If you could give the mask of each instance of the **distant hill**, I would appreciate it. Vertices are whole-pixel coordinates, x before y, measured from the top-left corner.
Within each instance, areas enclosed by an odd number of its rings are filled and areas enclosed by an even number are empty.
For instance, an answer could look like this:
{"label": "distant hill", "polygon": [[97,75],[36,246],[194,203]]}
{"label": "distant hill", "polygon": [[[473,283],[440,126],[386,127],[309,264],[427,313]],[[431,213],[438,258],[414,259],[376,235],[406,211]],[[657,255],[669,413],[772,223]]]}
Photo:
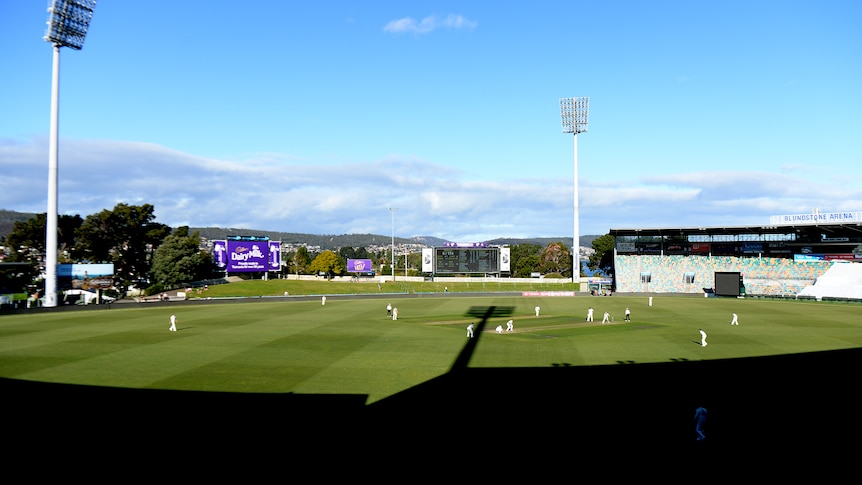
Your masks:
{"label": "distant hill", "polygon": [[[258,231],[245,229],[205,228],[189,228],[190,232],[199,231],[200,235],[210,240],[217,239],[224,239],[228,236],[246,235],[267,236],[272,240],[279,240],[285,243],[304,243],[311,246],[318,246],[323,250],[336,250],[342,247],[356,247],[383,246],[391,244],[392,236],[368,234],[318,235],[269,231]],[[484,241],[489,244],[498,245],[536,244],[543,247],[552,242],[563,242],[571,246],[571,236],[567,237],[541,238],[500,238]],[[409,238],[395,237],[395,244],[417,243],[433,247],[439,247],[450,241],[436,237],[426,236],[414,236]],[[579,237],[580,246],[591,247],[593,241],[599,235],[588,235]]]}
{"label": "distant hill", "polygon": [[[336,250],[342,247],[355,247],[386,246],[392,243],[392,236],[368,234],[320,235],[267,231],[260,231],[244,229],[206,228],[189,228],[190,232],[199,231],[200,235],[210,240],[217,239],[224,239],[228,236],[246,235],[267,236],[272,240],[279,240],[285,243],[304,243],[311,246],[318,246],[323,250]],[[567,237],[543,238],[501,238],[484,241],[489,244],[498,245],[536,244],[544,247],[550,243],[562,241],[571,247],[571,236]],[[408,238],[395,237],[395,244],[417,243],[433,247],[439,247],[450,241],[432,236],[415,236]],[[599,235],[587,235],[578,237],[581,246],[591,247],[593,241]]]}
{"label": "distant hill", "polygon": [[25,222],[31,218],[35,218],[36,214],[16,212],[3,209],[0,209],[0,239],[4,238],[13,230],[15,222]]}
{"label": "distant hill", "polygon": [[[365,234],[321,235],[247,229],[205,227],[207,228],[190,227],[188,232],[192,233],[196,231],[203,237],[209,240],[225,239],[229,236],[265,236],[277,241],[285,243],[305,244],[311,246],[318,246],[323,250],[336,250],[342,247],[354,247],[387,246],[392,243],[392,236]],[[407,238],[395,237],[395,244],[417,243],[430,244],[415,238]]]}
{"label": "distant hill", "polygon": [[[507,244],[511,245],[522,244],[536,244],[544,247],[551,243],[558,242],[562,242],[571,247],[572,236],[566,237],[540,238],[526,238],[522,239],[512,238],[500,238],[488,241],[487,242],[491,244]],[[579,238],[579,246],[592,247],[592,241],[601,235],[581,235]]]}
{"label": "distant hill", "polygon": [[[385,246],[392,243],[392,237],[384,235],[364,234],[323,235],[232,228],[200,227],[189,227],[190,232],[198,231],[201,236],[209,240],[224,239],[230,236],[267,236],[272,240],[277,240],[287,243],[304,243],[311,246],[318,246],[322,249],[336,250],[342,247],[356,247]],[[561,241],[571,246],[571,236],[568,237],[540,238],[499,238],[483,242],[496,245],[505,244],[513,245],[522,244],[536,244],[544,247],[549,243]],[[12,231],[15,222],[24,222],[37,215],[0,209],[0,238],[4,238]],[[409,238],[395,237],[396,244],[418,243],[433,247],[441,246],[448,241],[440,238],[428,236],[415,236]],[[579,236],[580,245],[590,247],[597,235]]]}

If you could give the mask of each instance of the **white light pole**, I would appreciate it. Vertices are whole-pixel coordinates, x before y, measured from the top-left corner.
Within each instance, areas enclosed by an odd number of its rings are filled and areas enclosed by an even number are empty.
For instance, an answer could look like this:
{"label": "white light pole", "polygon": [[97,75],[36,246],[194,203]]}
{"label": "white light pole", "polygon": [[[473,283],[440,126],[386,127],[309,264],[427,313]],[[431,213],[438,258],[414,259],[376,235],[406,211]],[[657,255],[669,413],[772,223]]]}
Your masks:
{"label": "white light pole", "polygon": [[578,133],[587,132],[587,127],[589,107],[589,97],[577,97],[575,98],[560,98],[560,105],[563,133],[574,133],[574,180],[573,184],[574,192],[574,211],[573,264],[573,283],[580,283],[579,236],[579,204],[578,181],[578,152],[577,137]]}
{"label": "white light pole", "polygon": [[389,208],[391,215],[392,223],[392,227],[391,258],[391,270],[393,282],[395,281],[395,261],[394,238],[394,218],[395,212],[399,209],[395,208]]}
{"label": "white light pole", "polygon": [[49,8],[48,28],[43,39],[53,44],[52,93],[50,124],[48,203],[46,218],[45,307],[56,307],[58,300],[57,292],[58,228],[58,137],[59,115],[59,81],[60,47],[69,47],[77,50],[81,50],[97,0],[53,0]]}

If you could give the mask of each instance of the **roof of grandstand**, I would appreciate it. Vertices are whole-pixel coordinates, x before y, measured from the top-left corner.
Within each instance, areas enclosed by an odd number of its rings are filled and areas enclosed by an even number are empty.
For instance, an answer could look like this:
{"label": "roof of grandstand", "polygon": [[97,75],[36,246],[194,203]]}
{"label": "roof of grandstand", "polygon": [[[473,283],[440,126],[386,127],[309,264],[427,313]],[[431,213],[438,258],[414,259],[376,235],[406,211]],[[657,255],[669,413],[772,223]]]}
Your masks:
{"label": "roof of grandstand", "polygon": [[624,228],[610,229],[609,234],[613,236],[649,236],[730,235],[770,234],[775,235],[800,234],[827,234],[831,237],[862,237],[862,223],[858,222],[852,223],[789,225],[752,225],[730,226],[712,226],[665,228]]}
{"label": "roof of grandstand", "polygon": [[719,235],[726,236],[749,235],[797,235],[801,238],[816,240],[822,237],[838,237],[857,238],[862,237],[862,211],[836,212],[825,213],[816,208],[811,214],[778,215],[770,217],[769,224],[747,225],[705,226],[682,228],[643,228],[611,229],[609,234],[615,236],[702,236]]}

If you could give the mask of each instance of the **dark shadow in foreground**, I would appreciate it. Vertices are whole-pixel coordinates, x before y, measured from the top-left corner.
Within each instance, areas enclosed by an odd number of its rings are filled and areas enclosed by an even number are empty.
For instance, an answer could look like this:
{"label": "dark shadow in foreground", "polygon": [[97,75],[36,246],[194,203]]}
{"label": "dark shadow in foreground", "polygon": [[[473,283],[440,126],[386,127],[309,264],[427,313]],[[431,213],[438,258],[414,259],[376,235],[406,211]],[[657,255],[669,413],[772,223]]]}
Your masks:
{"label": "dark shadow in foreground", "polygon": [[[436,466],[454,464],[463,459],[508,461],[507,456],[516,456],[538,466],[566,467],[570,458],[586,468],[593,463],[586,458],[601,455],[616,458],[684,461],[713,456],[736,460],[767,460],[765,466],[792,463],[796,456],[843,468],[855,462],[842,461],[856,447],[846,443],[857,435],[855,370],[862,355],[862,349],[743,359],[581,367],[515,368],[474,368],[454,366],[452,372],[375,403],[366,404],[366,395],[245,394],[104,388],[1,379],[4,442],[16,455],[131,460],[160,460],[170,456],[220,455],[257,460],[308,457],[350,460],[373,455],[382,460],[411,457],[418,463],[442,455]],[[703,441],[696,441],[694,414],[700,405],[710,410]],[[469,362],[469,355],[460,355],[455,362]]]}

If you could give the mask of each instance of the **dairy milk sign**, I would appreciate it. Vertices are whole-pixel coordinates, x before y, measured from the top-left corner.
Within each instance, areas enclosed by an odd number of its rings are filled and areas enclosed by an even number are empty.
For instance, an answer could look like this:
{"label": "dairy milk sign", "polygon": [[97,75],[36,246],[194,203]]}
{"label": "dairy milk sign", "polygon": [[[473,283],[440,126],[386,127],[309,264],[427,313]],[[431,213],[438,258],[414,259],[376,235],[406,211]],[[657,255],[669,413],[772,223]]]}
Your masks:
{"label": "dairy milk sign", "polygon": [[372,267],[372,263],[370,259],[348,259],[347,264],[348,262],[347,270],[348,272],[363,273],[369,273],[373,271]]}
{"label": "dairy milk sign", "polygon": [[227,272],[264,272],[268,270],[269,264],[269,249],[267,241],[245,241],[227,240]]}

